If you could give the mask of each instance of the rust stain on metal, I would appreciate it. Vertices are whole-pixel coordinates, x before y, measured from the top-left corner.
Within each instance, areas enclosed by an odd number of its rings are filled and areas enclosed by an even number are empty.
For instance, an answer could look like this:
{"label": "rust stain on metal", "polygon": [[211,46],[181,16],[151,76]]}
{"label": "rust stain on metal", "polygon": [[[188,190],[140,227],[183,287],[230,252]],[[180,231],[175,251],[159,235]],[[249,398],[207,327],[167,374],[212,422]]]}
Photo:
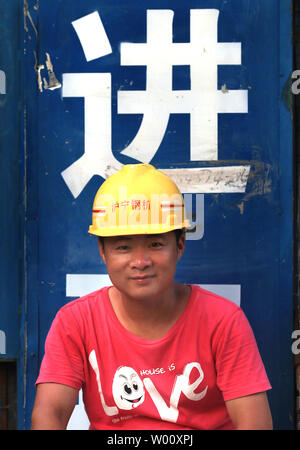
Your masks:
{"label": "rust stain on metal", "polygon": [[226,84],[223,84],[221,88],[222,93],[228,93],[229,91],[227,88]]}
{"label": "rust stain on metal", "polygon": [[53,70],[53,65],[50,56],[50,54],[46,52],[46,65],[48,72],[48,82],[45,77],[44,79],[43,77],[44,84],[44,88],[50,90],[54,90],[61,87],[61,84],[57,79]]}
{"label": "rust stain on metal", "polygon": [[243,213],[244,215],[244,201],[240,202],[242,203],[237,204],[238,209],[239,208],[241,216]]}

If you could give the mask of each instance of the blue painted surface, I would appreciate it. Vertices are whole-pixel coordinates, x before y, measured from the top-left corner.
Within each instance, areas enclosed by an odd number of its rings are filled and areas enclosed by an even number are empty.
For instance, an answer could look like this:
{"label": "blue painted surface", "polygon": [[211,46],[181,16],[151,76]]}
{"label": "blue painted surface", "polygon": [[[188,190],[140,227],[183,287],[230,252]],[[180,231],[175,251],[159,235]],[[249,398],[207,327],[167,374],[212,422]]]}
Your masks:
{"label": "blue painted surface", "polygon": [[21,197],[19,176],[20,170],[19,136],[21,105],[19,85],[20,73],[19,34],[19,11],[18,2],[14,0],[7,5],[5,1],[0,3],[0,70],[2,71],[0,97],[0,225],[0,328],[1,332],[0,343],[0,359],[16,359],[19,355],[19,317],[18,313],[20,300],[19,291],[21,254],[20,249],[21,238],[20,233],[20,201]]}
{"label": "blue painted surface", "polygon": [[[219,9],[218,42],[242,42],[242,65],[218,67],[218,88],[225,84],[228,89],[248,89],[248,114],[219,114],[219,162],[191,162],[189,158],[189,117],[183,114],[171,115],[166,136],[151,163],[160,168],[250,164],[251,170],[246,193],[228,194],[205,194],[205,231],[202,240],[188,242],[186,252],[178,267],[177,276],[178,281],[203,284],[241,284],[241,304],[253,328],[273,388],[269,396],[275,428],[292,428],[294,395],[292,354],[290,348],[293,325],[292,308],[292,126],[290,114],[280,94],[292,68],[291,47],[291,19],[288,1],[253,0],[206,0],[190,1],[188,5],[178,1],[135,1],[114,3],[98,0],[52,0],[51,7],[45,1],[35,10],[35,1],[29,2],[29,10],[39,34],[38,46],[33,28],[27,18],[25,66],[23,85],[26,110],[26,204],[24,208],[26,243],[25,263],[27,288],[23,291],[22,335],[26,341],[21,353],[26,384],[20,396],[25,398],[25,412],[20,414],[20,427],[28,427],[35,393],[34,383],[42,356],[45,337],[57,310],[70,299],[66,297],[66,274],[82,274],[105,273],[105,268],[99,259],[96,241],[86,233],[91,220],[91,208],[94,196],[103,179],[97,176],[92,178],[78,197],[74,199],[60,173],[81,156],[84,150],[83,98],[63,98],[61,89],[38,91],[33,52],[37,51],[39,64],[45,64],[45,53],[50,54],[56,77],[61,82],[63,73],[90,72],[112,73],[112,140],[114,155],[122,163],[137,162],[119,153],[137,133],[142,115],[117,115],[117,90],[145,89],[145,67],[120,67],[120,42],[146,42],[146,9],[172,9],[174,13],[174,42],[189,41],[189,10],[195,8]],[[71,22],[94,11],[99,12],[112,47],[112,54],[87,63]],[[173,89],[189,89],[188,68],[182,67],[173,70]]]}

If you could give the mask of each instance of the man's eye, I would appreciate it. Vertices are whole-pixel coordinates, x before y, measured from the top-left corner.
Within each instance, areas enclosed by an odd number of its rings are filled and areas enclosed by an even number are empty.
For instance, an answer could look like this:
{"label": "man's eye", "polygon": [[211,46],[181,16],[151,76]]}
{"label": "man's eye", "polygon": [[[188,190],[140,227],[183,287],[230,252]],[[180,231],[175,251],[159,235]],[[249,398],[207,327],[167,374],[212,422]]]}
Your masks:
{"label": "man's eye", "polygon": [[152,242],[151,245],[152,247],[157,248],[161,247],[163,244],[160,242],[154,241],[156,242]]}
{"label": "man's eye", "polygon": [[126,245],[121,245],[117,247],[116,250],[124,251],[129,249],[130,248]]}

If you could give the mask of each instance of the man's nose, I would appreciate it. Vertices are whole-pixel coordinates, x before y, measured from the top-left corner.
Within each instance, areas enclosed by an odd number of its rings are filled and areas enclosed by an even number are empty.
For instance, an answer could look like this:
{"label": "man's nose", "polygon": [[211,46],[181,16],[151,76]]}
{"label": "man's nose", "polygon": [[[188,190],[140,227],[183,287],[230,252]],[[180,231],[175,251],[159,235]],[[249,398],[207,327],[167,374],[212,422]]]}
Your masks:
{"label": "man's nose", "polygon": [[142,248],[138,248],[133,252],[132,259],[130,265],[131,268],[140,270],[144,270],[152,265],[152,261],[149,254],[146,249]]}

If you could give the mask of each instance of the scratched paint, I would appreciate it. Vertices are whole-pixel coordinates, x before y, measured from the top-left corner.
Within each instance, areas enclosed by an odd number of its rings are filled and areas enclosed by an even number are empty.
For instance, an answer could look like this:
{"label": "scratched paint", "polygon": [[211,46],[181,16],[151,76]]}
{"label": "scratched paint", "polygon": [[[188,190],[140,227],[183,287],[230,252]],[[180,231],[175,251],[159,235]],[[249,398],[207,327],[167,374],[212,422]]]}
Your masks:
{"label": "scratched paint", "polygon": [[162,171],[173,179],[182,192],[195,193],[241,193],[245,192],[248,178],[250,170],[250,166],[225,166],[223,167],[208,167],[181,169],[162,169]]}

